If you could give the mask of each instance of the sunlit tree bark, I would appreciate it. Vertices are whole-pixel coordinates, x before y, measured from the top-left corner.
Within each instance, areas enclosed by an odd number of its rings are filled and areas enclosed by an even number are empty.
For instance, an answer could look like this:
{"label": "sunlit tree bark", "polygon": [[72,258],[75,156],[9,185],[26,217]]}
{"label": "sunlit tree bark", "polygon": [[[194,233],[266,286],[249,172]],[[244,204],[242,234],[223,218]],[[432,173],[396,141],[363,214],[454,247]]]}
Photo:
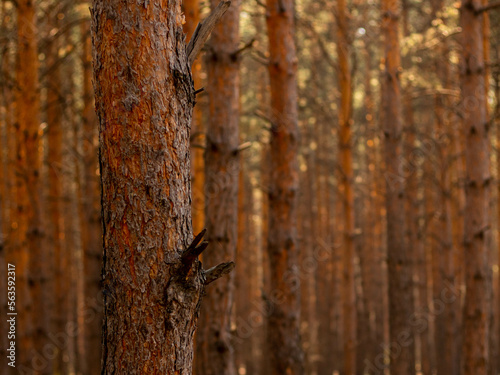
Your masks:
{"label": "sunlit tree bark", "polygon": [[204,285],[221,275],[227,268],[204,272],[197,258],[207,244],[198,245],[201,235],[192,240],[190,192],[190,125],[195,96],[182,25],[180,1],[131,3],[124,0],[94,0],[92,18],[95,98],[100,127],[100,154],[104,247],[104,321],[102,374],[150,373],[155,374],[192,374],[193,338]]}

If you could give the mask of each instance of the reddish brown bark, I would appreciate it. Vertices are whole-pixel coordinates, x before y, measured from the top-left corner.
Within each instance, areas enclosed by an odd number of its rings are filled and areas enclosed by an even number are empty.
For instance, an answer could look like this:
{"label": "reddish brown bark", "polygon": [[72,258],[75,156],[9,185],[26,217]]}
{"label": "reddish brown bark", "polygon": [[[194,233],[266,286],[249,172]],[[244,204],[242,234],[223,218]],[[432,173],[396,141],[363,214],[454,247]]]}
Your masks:
{"label": "reddish brown bark", "polygon": [[[205,169],[205,216],[208,239],[211,244],[211,250],[203,255],[203,263],[207,269],[223,262],[235,258],[236,252],[238,220],[239,128],[239,57],[237,53],[239,40],[239,2],[235,0],[224,17],[224,22],[219,24],[213,31],[206,60],[208,75],[209,115],[206,132]],[[197,375],[236,375],[231,337],[231,313],[234,297],[234,276],[229,278],[208,288],[208,295],[204,298],[204,302],[200,315],[200,328],[197,333],[196,362]],[[218,1],[214,0],[211,8],[217,7]]]}
{"label": "reddish brown bark", "polygon": [[387,250],[389,293],[389,341],[394,348],[389,352],[391,373],[402,375],[410,375],[414,373],[413,332],[408,320],[413,311],[412,300],[411,261],[405,241],[405,176],[401,176],[403,159],[402,154],[402,105],[400,83],[401,63],[399,39],[399,0],[382,0],[382,25],[384,37],[385,55],[385,67],[382,94],[382,113],[385,142],[384,152],[385,156],[387,189],[386,194],[387,226]]}
{"label": "reddish brown bark", "polygon": [[[204,189],[205,181],[204,158],[204,150],[199,147],[203,145],[205,139],[204,135],[203,116],[200,102],[194,108],[191,127],[191,141],[192,145],[191,150],[192,159],[191,168],[193,230],[196,234],[204,228],[205,224],[204,209],[205,211],[205,193]],[[197,26],[200,21],[200,7],[199,0],[185,0],[182,5],[185,16],[186,23],[184,25],[184,30],[186,34],[186,40],[190,39]],[[195,89],[200,89],[202,85],[201,75],[202,67],[202,62],[200,57],[194,63],[192,67],[192,73]]]}
{"label": "reddish brown bark", "polygon": [[297,119],[297,84],[296,80],[297,62],[294,38],[294,15],[293,0],[267,0],[267,28],[269,40],[269,68],[271,95],[271,117],[272,123],[270,147],[270,160],[264,162],[269,163],[270,172],[269,185],[269,212],[268,247],[270,270],[270,312],[268,318],[268,333],[267,340],[269,348],[271,374],[304,374],[303,356],[299,331],[300,315],[300,283],[297,267],[298,253],[296,217],[297,211],[298,170],[297,159],[298,136]]}
{"label": "reddish brown bark", "polygon": [[188,247],[192,239],[190,193],[190,172],[189,141],[194,92],[182,28],[180,1],[134,2],[119,0],[108,1],[94,0],[93,16],[94,76],[97,112],[100,124],[100,155],[104,241],[104,346],[102,374],[148,373],[153,374],[190,374],[192,369],[193,337],[205,278],[212,279],[213,274],[204,272],[196,259],[206,245]]}
{"label": "reddish brown bark", "polygon": [[489,218],[490,174],[488,129],[485,106],[484,55],[482,35],[483,31],[484,14],[474,11],[482,5],[480,0],[462,0],[461,25],[463,30],[462,43],[461,80],[462,106],[464,122],[463,131],[466,137],[465,149],[466,169],[465,196],[466,200],[465,211],[465,281],[466,291],[464,311],[464,340],[463,353],[464,375],[485,375],[488,369],[489,347],[488,325],[489,313],[489,296],[491,285],[489,274],[488,256]]}
{"label": "reddish brown bark", "polygon": [[343,249],[343,273],[342,296],[344,323],[344,374],[353,375],[356,371],[356,299],[354,279],[354,260],[355,256],[353,239],[354,233],[354,201],[352,155],[351,147],[352,139],[351,131],[352,121],[352,99],[351,76],[349,61],[350,45],[348,31],[348,17],[345,0],[337,0],[338,42],[337,49],[339,64],[340,108],[339,117],[340,129],[339,140],[341,175],[341,181],[340,192],[342,196],[344,218]]}
{"label": "reddish brown bark", "polygon": [[17,329],[16,342],[18,350],[16,369],[30,372],[33,368],[31,360],[35,349],[40,342],[39,332],[34,333],[38,325],[32,314],[32,304],[40,285],[38,281],[32,280],[31,275],[36,271],[40,271],[38,262],[42,259],[32,260],[36,256],[40,257],[39,186],[40,167],[39,150],[39,110],[40,106],[38,86],[37,28],[34,2],[27,0],[22,0],[17,3],[18,22],[17,26],[18,47],[16,76],[17,80],[16,105],[16,187],[16,209],[12,218],[13,238],[13,246],[7,254],[7,262],[16,265],[16,310],[22,312],[17,318]]}
{"label": "reddish brown bark", "polygon": [[86,22],[81,26],[83,75],[83,109],[82,113],[83,127],[83,143],[82,147],[84,160],[83,171],[83,217],[84,221],[81,225],[82,231],[82,244],[84,255],[84,310],[85,360],[88,373],[98,373],[100,369],[102,350],[101,342],[103,317],[102,295],[100,291],[102,260],[102,233],[101,220],[98,151],[98,123],[94,108],[94,99],[92,85],[92,65],[90,24]]}
{"label": "reddish brown bark", "polygon": [[[48,169],[48,215],[47,219],[49,223],[47,234],[49,246],[53,254],[53,272],[54,304],[57,308],[53,312],[51,325],[56,332],[64,332],[68,307],[66,303],[68,293],[66,280],[63,279],[63,275],[67,269],[62,262],[64,255],[64,221],[62,215],[63,170],[62,139],[63,102],[61,84],[62,85],[60,64],[58,53],[61,44],[59,38],[53,38],[50,42],[46,58],[48,72],[47,79],[47,131],[48,153],[47,157]],[[68,355],[66,345],[57,346],[57,354],[54,359],[54,372],[65,372],[63,357]],[[50,28],[58,31],[59,23],[57,16],[59,8],[55,7],[50,16]]]}

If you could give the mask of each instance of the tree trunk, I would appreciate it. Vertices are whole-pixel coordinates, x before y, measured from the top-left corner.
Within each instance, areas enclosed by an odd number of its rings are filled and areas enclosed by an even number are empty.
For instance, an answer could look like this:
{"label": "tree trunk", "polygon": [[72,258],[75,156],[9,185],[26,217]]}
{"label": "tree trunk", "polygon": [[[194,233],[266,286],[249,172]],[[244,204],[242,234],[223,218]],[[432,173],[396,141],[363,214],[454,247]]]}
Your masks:
{"label": "tree trunk", "polygon": [[[217,26],[212,34],[207,59],[209,107],[209,121],[207,122],[205,160],[205,216],[208,238],[213,249],[204,255],[203,262],[209,268],[226,260],[235,258],[236,252],[238,219],[239,129],[239,58],[237,53],[239,38],[239,1],[234,1],[225,16],[225,21]],[[233,348],[231,341],[231,313],[234,297],[234,279],[231,275],[227,282],[216,284],[209,288],[209,294],[205,297],[200,316],[200,329],[197,334],[196,357],[197,375],[235,375]],[[217,0],[213,0],[211,8],[216,8]]]}
{"label": "tree trunk", "polygon": [[298,252],[296,215],[297,211],[298,170],[297,157],[298,140],[297,93],[296,80],[297,62],[294,38],[294,9],[292,0],[267,0],[267,24],[270,59],[269,66],[271,97],[271,117],[272,123],[270,147],[269,210],[268,247],[270,270],[270,289],[273,294],[269,296],[268,335],[267,340],[271,359],[270,374],[286,374],[295,375],[304,373],[303,358],[299,329],[300,317],[300,283],[297,266]]}
{"label": "tree trunk", "polygon": [[190,126],[194,99],[194,91],[182,27],[181,1],[131,3],[124,0],[94,0],[92,21],[94,56],[94,76],[97,112],[100,124],[100,146],[104,255],[104,321],[102,374],[192,374],[193,338],[204,284],[212,281],[227,269],[223,267],[204,272],[197,258],[207,244],[198,245],[201,235],[192,240],[190,192]]}
{"label": "tree trunk", "polygon": [[40,169],[39,148],[39,113],[40,105],[38,87],[38,64],[36,19],[34,2],[27,0],[20,0],[17,4],[18,23],[17,28],[18,36],[17,84],[18,88],[16,100],[17,105],[16,150],[17,167],[16,176],[16,210],[11,227],[15,229],[13,248],[7,256],[7,262],[16,265],[16,310],[21,313],[16,317],[17,323],[16,341],[18,346],[17,367],[18,371],[33,371],[33,365],[31,361],[34,349],[39,348],[41,331],[35,332],[39,327],[40,318],[35,320],[32,311],[33,302],[40,290],[39,280],[32,279],[33,274],[40,271],[40,257],[39,184]]}
{"label": "tree trunk", "polygon": [[342,291],[342,296],[344,323],[344,375],[354,375],[356,371],[356,298],[354,280],[354,245],[353,241],[355,220],[354,215],[353,172],[351,146],[352,142],[351,125],[352,121],[351,114],[352,99],[351,82],[351,74],[349,64],[350,45],[348,33],[346,0],[337,0],[338,42],[337,50],[339,62],[340,110],[339,115],[339,123],[340,129],[339,140],[341,175],[341,185],[340,190],[344,208],[343,259],[344,269]]}
{"label": "tree trunk", "polygon": [[383,128],[385,139],[386,186],[387,238],[389,294],[389,339],[390,345],[389,352],[391,373],[401,375],[410,375],[414,373],[414,353],[412,353],[413,333],[408,320],[413,311],[410,255],[407,249],[405,241],[405,203],[404,176],[400,176],[402,169],[402,126],[400,77],[401,65],[398,22],[399,18],[399,0],[382,0],[382,26],[385,39],[385,68],[382,95],[382,108]]}
{"label": "tree trunk", "polygon": [[488,130],[486,119],[484,87],[484,60],[482,35],[483,13],[478,13],[474,10],[482,5],[480,0],[462,0],[461,23],[463,31],[463,43],[461,68],[462,102],[464,123],[463,131],[466,136],[465,151],[466,166],[465,240],[465,279],[466,291],[464,311],[464,344],[463,348],[464,368],[464,375],[486,375],[488,367],[489,347],[488,332],[490,280],[488,258],[488,242],[490,226],[489,220],[490,172]]}
{"label": "tree trunk", "polygon": [[[48,153],[47,157],[48,169],[48,218],[49,223],[48,230],[48,243],[53,253],[53,270],[54,304],[55,308],[52,317],[52,328],[57,332],[64,332],[64,326],[66,322],[65,306],[63,301],[67,298],[67,290],[63,291],[67,284],[62,277],[65,270],[60,261],[63,255],[64,247],[63,233],[64,225],[61,212],[62,208],[62,199],[63,183],[62,178],[63,170],[62,141],[62,124],[63,112],[60,64],[58,60],[58,53],[60,45],[58,37],[50,41],[46,59],[47,67],[47,117]],[[57,354],[54,359],[54,372],[63,372],[63,358],[66,354],[67,348],[61,345],[57,349]],[[50,28],[58,30],[59,22],[57,15],[60,11],[58,7],[50,13]]]}
{"label": "tree trunk", "polygon": [[101,223],[98,151],[98,138],[97,119],[94,108],[94,98],[92,90],[92,49],[89,23],[85,22],[81,25],[83,76],[83,109],[82,113],[83,127],[83,142],[82,146],[84,162],[83,169],[83,203],[82,244],[84,255],[84,292],[85,296],[84,307],[84,317],[85,353],[87,370],[89,374],[99,373],[101,365],[102,352],[101,339],[102,335],[103,313],[102,296],[100,288],[102,260],[102,234]]}
{"label": "tree trunk", "polygon": [[[447,98],[439,94],[436,98],[436,141],[438,145],[438,169],[441,173],[438,177],[438,194],[437,207],[439,214],[435,241],[438,241],[437,252],[432,255],[436,257],[439,274],[434,281],[434,299],[444,304],[444,312],[436,316],[436,336],[435,343],[441,342],[445,345],[436,345],[436,352],[439,359],[436,363],[437,375],[455,375],[459,373],[458,359],[456,342],[456,306],[459,302],[455,295],[453,299],[446,298],[445,294],[450,288],[455,291],[455,277],[453,236],[452,225],[452,190],[451,168],[453,161],[452,155],[453,137],[450,120],[446,114],[449,102]],[[442,79],[443,88],[450,89],[448,58],[449,52],[445,41],[439,53],[444,59],[444,61],[439,60],[436,69]]]}
{"label": "tree trunk", "polygon": [[[205,183],[204,158],[204,150],[197,146],[203,145],[205,140],[203,122],[203,112],[200,106],[200,103],[194,107],[191,126],[191,153],[192,157],[191,172],[192,194],[192,203],[193,231],[196,233],[200,232],[205,226],[205,219],[204,215],[205,205],[205,194],[204,187]],[[185,0],[182,5],[186,20],[184,26],[184,30],[186,34],[186,39],[189,40],[193,34],[200,20],[200,11],[199,13],[200,4],[199,0]],[[194,63],[192,67],[192,73],[195,89],[201,88],[202,82],[201,78],[202,64],[200,57]]]}

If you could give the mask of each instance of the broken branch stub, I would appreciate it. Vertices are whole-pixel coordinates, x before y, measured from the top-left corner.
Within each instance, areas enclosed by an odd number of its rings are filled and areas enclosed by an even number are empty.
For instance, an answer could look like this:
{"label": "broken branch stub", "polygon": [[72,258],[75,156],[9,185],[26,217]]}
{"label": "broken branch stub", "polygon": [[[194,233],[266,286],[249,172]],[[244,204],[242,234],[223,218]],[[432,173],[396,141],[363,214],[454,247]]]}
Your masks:
{"label": "broken branch stub", "polygon": [[228,9],[232,1],[226,0],[222,0],[218,5],[209,15],[203,22],[199,23],[194,32],[187,46],[187,50],[189,65],[191,66],[200,52],[206,41],[214,28]]}
{"label": "broken branch stub", "polygon": [[205,285],[207,285],[227,274],[229,274],[235,267],[235,263],[233,262],[225,262],[227,263],[222,263],[205,271],[204,270],[205,276]]}

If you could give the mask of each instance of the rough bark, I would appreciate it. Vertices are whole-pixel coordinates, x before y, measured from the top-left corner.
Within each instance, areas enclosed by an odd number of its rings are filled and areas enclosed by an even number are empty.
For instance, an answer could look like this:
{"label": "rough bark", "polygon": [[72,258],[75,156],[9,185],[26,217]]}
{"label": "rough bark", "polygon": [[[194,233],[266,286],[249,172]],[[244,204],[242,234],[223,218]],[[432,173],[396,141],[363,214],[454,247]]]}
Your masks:
{"label": "rough bark", "polygon": [[465,281],[466,291],[463,322],[464,332],[463,358],[464,368],[464,375],[486,375],[488,367],[489,347],[488,331],[490,278],[489,279],[488,250],[487,242],[489,235],[490,225],[489,221],[490,171],[488,133],[488,126],[486,122],[483,42],[482,38],[484,15],[475,11],[481,6],[480,0],[462,0],[461,25],[463,30],[461,72],[462,107],[464,120],[463,131],[466,137],[465,149],[466,169],[465,194],[466,199],[464,236],[465,250]]}
{"label": "rough bark", "polygon": [[[211,267],[230,259],[234,259],[236,254],[238,219],[239,129],[239,59],[237,54],[239,39],[239,1],[235,0],[225,15],[224,22],[215,27],[210,40],[206,60],[208,79],[207,90],[209,97],[209,118],[206,131],[205,172],[205,218],[208,238],[213,250],[204,254],[203,262],[206,267]],[[230,276],[228,280],[215,284],[208,289],[200,315],[200,328],[197,334],[196,357],[196,367],[198,375],[236,375],[236,370],[234,364],[233,345],[231,341],[231,313],[234,297],[234,277]],[[212,2],[212,9],[216,8],[218,1]]]}
{"label": "rough bark", "polygon": [[271,374],[304,374],[303,357],[299,330],[300,316],[300,282],[297,269],[298,251],[296,222],[298,177],[297,152],[298,142],[297,111],[297,93],[296,80],[297,62],[294,38],[294,9],[292,0],[268,0],[266,17],[269,42],[269,67],[271,98],[271,117],[272,121],[269,166],[270,170],[269,187],[269,210],[268,247],[270,270],[270,289],[272,294],[269,298],[268,333],[267,340],[269,348]]}
{"label": "rough bark", "polygon": [[399,40],[399,0],[382,0],[382,25],[384,37],[385,53],[385,70],[383,74],[382,107],[383,128],[385,139],[384,153],[386,166],[386,180],[387,248],[389,295],[389,341],[394,348],[390,352],[390,367],[391,373],[402,375],[410,375],[414,373],[414,353],[412,353],[413,333],[408,320],[413,311],[410,258],[405,241],[405,199],[404,176],[401,176],[402,166],[402,128],[400,76],[401,72],[401,62]]}
{"label": "rough bark", "polygon": [[190,187],[190,164],[189,141],[194,91],[182,27],[181,1],[136,1],[114,0],[110,1],[94,0],[92,20],[96,104],[100,127],[100,147],[104,256],[104,322],[102,374],[190,374],[192,369],[193,339],[205,278],[211,278],[210,274],[205,275],[197,258],[207,246],[205,242],[198,246],[201,234],[192,242]]}

